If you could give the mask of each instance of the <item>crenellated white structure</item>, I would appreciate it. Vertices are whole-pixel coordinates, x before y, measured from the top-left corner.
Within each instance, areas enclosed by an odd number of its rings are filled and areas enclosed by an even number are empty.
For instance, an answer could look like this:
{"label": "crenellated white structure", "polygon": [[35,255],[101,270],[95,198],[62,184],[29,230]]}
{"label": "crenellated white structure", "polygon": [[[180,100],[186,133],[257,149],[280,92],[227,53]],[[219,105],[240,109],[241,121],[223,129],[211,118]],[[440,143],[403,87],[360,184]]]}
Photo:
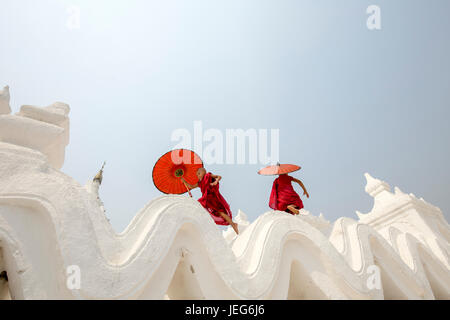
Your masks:
{"label": "crenellated white structure", "polygon": [[[98,195],[98,179],[85,187],[59,170],[64,163],[64,150],[69,141],[69,105],[58,102],[44,108],[24,105],[16,115],[10,115],[9,92],[6,88],[0,95],[0,272],[6,271],[0,281],[0,298],[31,299],[318,299],[450,299],[450,228],[439,209],[412,195],[401,192],[397,187],[393,194],[387,184],[366,174],[367,183],[366,190],[374,199],[374,207],[369,214],[358,213],[359,221],[341,217],[332,224],[321,216],[317,217],[304,210],[299,217],[272,210],[250,223],[241,210],[236,217],[241,233],[237,236],[229,229],[222,234],[198,202],[185,196],[163,196],[148,203],[134,218],[125,231],[119,234],[114,232],[104,214]],[[77,276],[79,286],[70,283]]]}

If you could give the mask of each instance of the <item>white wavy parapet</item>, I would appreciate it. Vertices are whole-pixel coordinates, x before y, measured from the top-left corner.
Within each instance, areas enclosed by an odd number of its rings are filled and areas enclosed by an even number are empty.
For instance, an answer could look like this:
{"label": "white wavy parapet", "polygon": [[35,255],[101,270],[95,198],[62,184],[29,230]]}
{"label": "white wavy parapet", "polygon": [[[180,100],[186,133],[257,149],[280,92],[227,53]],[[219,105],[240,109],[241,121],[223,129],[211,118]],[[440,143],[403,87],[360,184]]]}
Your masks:
{"label": "white wavy parapet", "polygon": [[[360,221],[340,217],[334,224],[303,211],[304,215],[294,216],[281,212],[267,212],[250,224],[241,212],[236,218],[240,225],[241,234],[235,238],[230,230],[222,233],[198,202],[184,196],[165,196],[153,200],[137,214],[125,231],[119,234],[114,232],[99,205],[97,197],[73,179],[58,170],[61,161],[51,162],[53,150],[60,155],[68,137],[67,109],[47,111],[59,113],[58,126],[62,132],[44,122],[43,129],[55,133],[57,147],[37,151],[23,144],[24,138],[14,141],[13,136],[0,130],[0,142],[4,133],[9,140],[0,143],[0,272],[5,271],[9,280],[0,279],[0,298],[33,299],[450,299],[450,228],[439,209],[398,189],[391,193],[387,184],[367,175],[366,191],[374,197],[374,209],[368,214],[358,213]],[[28,114],[41,122],[39,110],[31,107],[16,116],[0,115],[0,121],[12,125]],[[79,287],[70,286],[71,270],[79,273]],[[377,287],[378,274],[381,283]]]}

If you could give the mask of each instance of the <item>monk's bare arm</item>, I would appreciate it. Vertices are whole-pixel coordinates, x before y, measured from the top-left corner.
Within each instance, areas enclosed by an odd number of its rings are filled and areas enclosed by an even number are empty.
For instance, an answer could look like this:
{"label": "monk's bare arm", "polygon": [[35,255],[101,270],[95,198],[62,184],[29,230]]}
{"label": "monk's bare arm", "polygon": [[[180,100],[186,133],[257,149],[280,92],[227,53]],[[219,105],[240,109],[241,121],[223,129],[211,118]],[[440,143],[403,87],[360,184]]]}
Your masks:
{"label": "monk's bare arm", "polygon": [[220,181],[222,177],[218,175],[211,174],[211,178],[214,179],[214,182],[211,183],[212,186],[217,185],[219,181]]}
{"label": "monk's bare arm", "polygon": [[198,183],[197,183],[193,185],[192,185],[187,182],[186,181],[182,176],[181,179],[186,185],[187,185],[189,189],[193,189],[198,187]]}
{"label": "monk's bare arm", "polygon": [[301,180],[294,178],[293,177],[293,181],[299,184],[303,190],[304,192],[303,194],[307,196],[308,199],[309,197],[309,195],[304,185]]}

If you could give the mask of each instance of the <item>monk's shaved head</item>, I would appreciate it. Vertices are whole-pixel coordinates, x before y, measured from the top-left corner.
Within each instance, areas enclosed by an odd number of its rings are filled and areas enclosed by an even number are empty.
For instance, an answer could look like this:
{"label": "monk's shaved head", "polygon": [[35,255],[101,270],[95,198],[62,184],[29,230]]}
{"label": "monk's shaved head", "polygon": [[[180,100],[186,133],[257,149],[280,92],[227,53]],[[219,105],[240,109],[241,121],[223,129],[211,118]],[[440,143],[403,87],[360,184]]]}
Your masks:
{"label": "monk's shaved head", "polygon": [[197,176],[199,180],[200,182],[206,174],[206,171],[204,167],[200,167],[197,171]]}
{"label": "monk's shaved head", "polygon": [[206,169],[204,167],[200,167],[197,171],[197,173],[203,172],[201,173],[206,173]]}

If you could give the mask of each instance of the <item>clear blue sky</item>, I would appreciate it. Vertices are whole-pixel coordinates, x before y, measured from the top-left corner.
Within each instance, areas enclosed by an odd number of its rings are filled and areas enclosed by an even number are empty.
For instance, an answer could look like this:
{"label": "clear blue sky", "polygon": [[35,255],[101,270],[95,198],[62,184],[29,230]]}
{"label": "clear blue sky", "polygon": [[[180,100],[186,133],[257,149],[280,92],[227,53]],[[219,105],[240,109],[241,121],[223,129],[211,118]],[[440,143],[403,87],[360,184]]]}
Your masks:
{"label": "clear blue sky", "polygon": [[[355,211],[369,212],[373,200],[364,192],[365,180],[362,173],[367,172],[439,206],[449,221],[450,159],[449,147],[450,85],[449,0],[420,1],[414,0],[380,1],[351,0],[211,1],[110,1],[2,0],[0,13],[0,86],[10,85],[12,109],[16,112],[22,104],[47,105],[55,101],[63,101],[71,106],[71,139],[63,171],[83,184],[95,175],[103,161],[107,161],[101,195],[114,228],[119,231],[125,228],[137,211],[152,199],[160,195],[151,181],[151,170],[158,157],[175,145],[170,140],[171,132],[178,128],[192,129],[194,120],[202,120],[205,128],[280,129],[280,162],[300,164],[303,168],[294,175],[303,180],[311,196],[304,201],[306,208],[317,215],[321,212],[331,221],[341,216],[356,218]],[[266,211],[272,178],[256,175],[259,165],[213,165],[207,169],[223,176],[220,188],[235,214],[240,207],[252,220]],[[370,32],[366,26],[366,8],[373,4],[380,5],[382,30]],[[67,29],[68,9],[72,4],[80,7],[80,29]]]}

